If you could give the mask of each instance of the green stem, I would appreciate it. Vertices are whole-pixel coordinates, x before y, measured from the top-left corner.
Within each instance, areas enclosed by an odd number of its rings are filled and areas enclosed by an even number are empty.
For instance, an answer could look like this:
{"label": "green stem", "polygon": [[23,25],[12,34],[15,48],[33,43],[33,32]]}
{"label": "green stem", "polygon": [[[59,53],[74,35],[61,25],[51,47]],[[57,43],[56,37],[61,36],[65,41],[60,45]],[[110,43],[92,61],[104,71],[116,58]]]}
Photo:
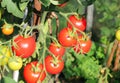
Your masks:
{"label": "green stem", "polygon": [[83,5],[81,1],[79,0],[76,1],[81,5]]}
{"label": "green stem", "polygon": [[54,42],[58,45],[60,45],[55,37],[53,37],[49,35],[46,36],[50,38],[54,41],[52,42]]}
{"label": "green stem", "polygon": [[44,24],[46,17],[46,16],[48,12],[49,11],[44,11],[42,17],[41,24]]}

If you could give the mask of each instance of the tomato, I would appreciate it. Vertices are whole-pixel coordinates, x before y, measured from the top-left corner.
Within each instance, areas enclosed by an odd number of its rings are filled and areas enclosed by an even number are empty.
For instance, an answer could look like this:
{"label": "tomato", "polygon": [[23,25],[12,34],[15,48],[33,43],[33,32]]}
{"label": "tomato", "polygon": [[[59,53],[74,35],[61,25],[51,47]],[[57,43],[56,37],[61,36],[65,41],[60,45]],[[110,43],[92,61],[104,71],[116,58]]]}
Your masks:
{"label": "tomato", "polygon": [[67,27],[68,28],[64,28],[59,32],[58,36],[58,40],[61,45],[65,47],[70,47],[76,45],[77,41],[72,30],[73,29],[71,29]]}
{"label": "tomato", "polygon": [[65,52],[65,48],[63,46],[59,45],[58,45],[55,43],[51,43],[48,49],[49,49],[49,51],[57,57],[57,56],[62,57],[63,56]]}
{"label": "tomato", "polygon": [[14,30],[13,25],[5,23],[2,27],[2,33],[5,35],[11,35],[12,34]]}
{"label": "tomato", "polygon": [[3,66],[7,64],[9,59],[11,55],[10,49],[6,46],[4,46],[0,45],[0,67],[2,65]]}
{"label": "tomato", "polygon": [[92,41],[90,39],[84,40],[82,40],[80,39],[77,44],[74,48],[75,52],[78,52],[76,53],[80,52],[84,54],[88,53],[90,50],[92,45]]}
{"label": "tomato", "polygon": [[[86,29],[86,19],[83,17],[82,18],[77,18],[75,15],[71,15],[71,16],[69,16],[69,19],[71,21],[71,23],[70,22],[67,22],[67,25],[69,28],[72,28],[74,26],[75,28],[79,29],[77,30],[79,32],[79,30],[84,31]],[[73,24],[73,26],[72,25]],[[72,23],[72,24],[71,24]]]}
{"label": "tomato", "polygon": [[36,43],[34,38],[30,36],[26,38],[25,38],[22,36],[18,35],[14,40],[12,48],[13,52],[15,52],[16,56],[19,56],[23,58],[27,58],[31,56],[32,56],[33,52],[34,52],[36,47]]}
{"label": "tomato", "polygon": [[46,75],[46,74],[44,70],[43,64],[42,63],[38,64],[38,61],[34,61],[29,63],[24,67],[23,74],[24,78],[27,83],[37,83],[39,80],[40,83],[45,79]]}
{"label": "tomato", "polygon": [[45,61],[45,67],[47,72],[51,74],[58,74],[63,70],[64,66],[64,61],[60,58],[59,57],[56,61],[51,55],[47,55],[49,56],[46,56]]}
{"label": "tomato", "polygon": [[120,30],[117,30],[115,35],[117,40],[119,40],[120,42]]}
{"label": "tomato", "polygon": [[11,57],[9,60],[8,65],[10,69],[16,71],[14,70],[18,70],[22,68],[22,63],[23,65],[22,59],[19,57],[18,57],[14,56],[16,57]]}

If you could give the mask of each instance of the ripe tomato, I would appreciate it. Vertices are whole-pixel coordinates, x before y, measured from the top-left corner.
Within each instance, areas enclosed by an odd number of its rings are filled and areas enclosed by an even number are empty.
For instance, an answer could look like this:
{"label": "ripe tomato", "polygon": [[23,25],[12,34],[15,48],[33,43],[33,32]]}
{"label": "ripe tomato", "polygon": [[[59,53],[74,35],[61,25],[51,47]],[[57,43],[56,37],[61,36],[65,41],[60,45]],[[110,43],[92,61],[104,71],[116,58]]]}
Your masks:
{"label": "ripe tomato", "polygon": [[5,35],[11,35],[13,33],[14,29],[12,25],[10,24],[5,23],[2,27],[2,33]]}
{"label": "ripe tomato", "polygon": [[12,48],[13,52],[15,52],[16,56],[19,56],[23,58],[27,58],[31,56],[35,50],[36,46],[36,43],[34,38],[30,36],[26,38],[25,38],[22,36],[18,35],[14,40]]}
{"label": "ripe tomato", "polygon": [[73,29],[67,28],[63,28],[58,35],[58,40],[61,45],[65,47],[70,47],[76,45],[77,41],[75,37],[74,38],[74,34],[72,30]]}
{"label": "ripe tomato", "polygon": [[6,46],[4,46],[0,45],[0,67],[2,65],[3,66],[7,64],[9,59],[11,55],[10,49]]}
{"label": "ripe tomato", "polygon": [[64,66],[64,61],[60,58],[56,60],[51,56],[49,54],[47,57],[46,55],[45,62],[45,67],[47,72],[51,74],[57,74],[61,72],[63,70]]}
{"label": "ripe tomato", "polygon": [[23,65],[22,59],[19,57],[18,57],[14,56],[16,57],[11,57],[8,62],[8,65],[10,69],[16,71],[14,70],[18,70],[22,68],[22,63]]}
{"label": "ripe tomato", "polygon": [[92,45],[92,41],[89,39],[87,40],[79,40],[77,44],[74,48],[74,51],[78,53],[79,52],[83,53],[84,54],[88,53],[90,50]]}
{"label": "ripe tomato", "polygon": [[38,61],[34,61],[29,63],[24,67],[23,74],[24,78],[27,83],[37,83],[39,80],[40,83],[45,79],[46,75],[45,71],[44,70],[43,64],[39,64],[38,66]]}
{"label": "ripe tomato", "polygon": [[[67,22],[68,27],[71,28],[74,26],[74,27],[78,29],[77,31],[79,32],[79,30],[83,31],[86,29],[86,19],[84,17],[80,18],[80,19],[75,16],[76,15],[73,15],[69,16],[69,21],[70,19],[71,23]],[[72,22],[73,26],[71,25]]]}
{"label": "ripe tomato", "polygon": [[63,46],[59,45],[58,45],[55,43],[51,43],[48,49],[49,49],[49,51],[57,57],[57,56],[62,57],[63,56],[65,52],[65,48]]}
{"label": "ripe tomato", "polygon": [[115,35],[117,40],[120,41],[120,30],[117,30]]}

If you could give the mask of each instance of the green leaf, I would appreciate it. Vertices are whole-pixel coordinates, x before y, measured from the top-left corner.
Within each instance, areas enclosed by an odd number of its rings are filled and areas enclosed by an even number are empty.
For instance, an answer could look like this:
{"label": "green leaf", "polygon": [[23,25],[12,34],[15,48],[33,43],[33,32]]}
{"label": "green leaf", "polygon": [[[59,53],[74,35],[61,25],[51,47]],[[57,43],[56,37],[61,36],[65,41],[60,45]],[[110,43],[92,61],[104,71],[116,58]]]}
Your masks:
{"label": "green leaf", "polygon": [[16,81],[11,78],[6,76],[4,76],[1,81],[0,83],[16,83],[18,82],[14,82]]}
{"label": "green leaf", "polygon": [[50,5],[50,0],[40,0],[41,3],[46,7]]}
{"label": "green leaf", "polygon": [[97,0],[78,0],[82,2],[82,4],[87,6],[92,4]]}
{"label": "green leaf", "polygon": [[21,18],[23,18],[24,14],[24,12],[20,11],[20,10],[17,5],[16,3],[11,0],[2,0],[1,5],[2,7],[6,7],[8,12],[13,14],[15,16]]}
{"label": "green leaf", "polygon": [[20,10],[23,11],[24,11],[27,6],[28,2],[22,2],[24,3],[19,3]]}

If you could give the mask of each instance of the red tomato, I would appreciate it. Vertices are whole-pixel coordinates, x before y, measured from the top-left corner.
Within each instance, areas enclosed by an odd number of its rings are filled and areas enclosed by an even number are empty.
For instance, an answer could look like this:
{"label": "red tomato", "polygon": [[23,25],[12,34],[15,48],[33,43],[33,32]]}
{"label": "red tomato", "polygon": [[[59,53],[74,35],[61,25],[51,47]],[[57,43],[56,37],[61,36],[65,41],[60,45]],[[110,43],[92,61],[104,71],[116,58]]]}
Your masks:
{"label": "red tomato", "polygon": [[79,40],[78,44],[74,47],[75,52],[78,52],[76,53],[80,52],[84,54],[88,53],[90,50],[92,45],[92,41],[89,39],[87,40]]}
{"label": "red tomato", "polygon": [[[71,23],[67,22],[68,27],[71,28],[74,26],[74,27],[78,29],[77,31],[79,32],[79,30],[83,31],[86,29],[86,19],[84,17],[80,18],[80,19],[75,16],[76,15],[73,15],[69,16],[69,21],[70,19]],[[73,26],[71,25],[72,22]]]}
{"label": "red tomato", "polygon": [[[38,68],[36,67],[38,62],[39,61],[32,61],[34,62],[29,63],[24,67],[23,74],[24,78],[27,83],[37,83],[37,81],[40,81],[41,82],[45,79],[46,75],[45,71],[42,69],[44,69],[43,64],[39,64]],[[37,69],[34,68],[35,66],[36,68]]]}
{"label": "red tomato", "polygon": [[32,37],[31,36],[27,38],[21,37],[23,36],[18,35],[14,40],[14,44],[13,42],[14,45],[12,47],[13,52],[15,52],[16,56],[19,56],[23,58],[27,58],[31,56],[35,50],[36,44],[35,39]]}
{"label": "red tomato", "polygon": [[47,72],[51,74],[58,74],[63,70],[64,66],[64,61],[60,58],[56,60],[51,56],[49,54],[47,57],[46,55],[45,62],[45,67]]}
{"label": "red tomato", "polygon": [[62,57],[63,56],[65,52],[65,48],[63,46],[55,44],[56,43],[51,43],[49,47],[49,51],[55,55],[57,58],[57,56]]}
{"label": "red tomato", "polygon": [[77,41],[75,37],[74,36],[72,29],[68,28],[63,28],[58,35],[58,40],[61,45],[65,47],[70,47],[76,45]]}

